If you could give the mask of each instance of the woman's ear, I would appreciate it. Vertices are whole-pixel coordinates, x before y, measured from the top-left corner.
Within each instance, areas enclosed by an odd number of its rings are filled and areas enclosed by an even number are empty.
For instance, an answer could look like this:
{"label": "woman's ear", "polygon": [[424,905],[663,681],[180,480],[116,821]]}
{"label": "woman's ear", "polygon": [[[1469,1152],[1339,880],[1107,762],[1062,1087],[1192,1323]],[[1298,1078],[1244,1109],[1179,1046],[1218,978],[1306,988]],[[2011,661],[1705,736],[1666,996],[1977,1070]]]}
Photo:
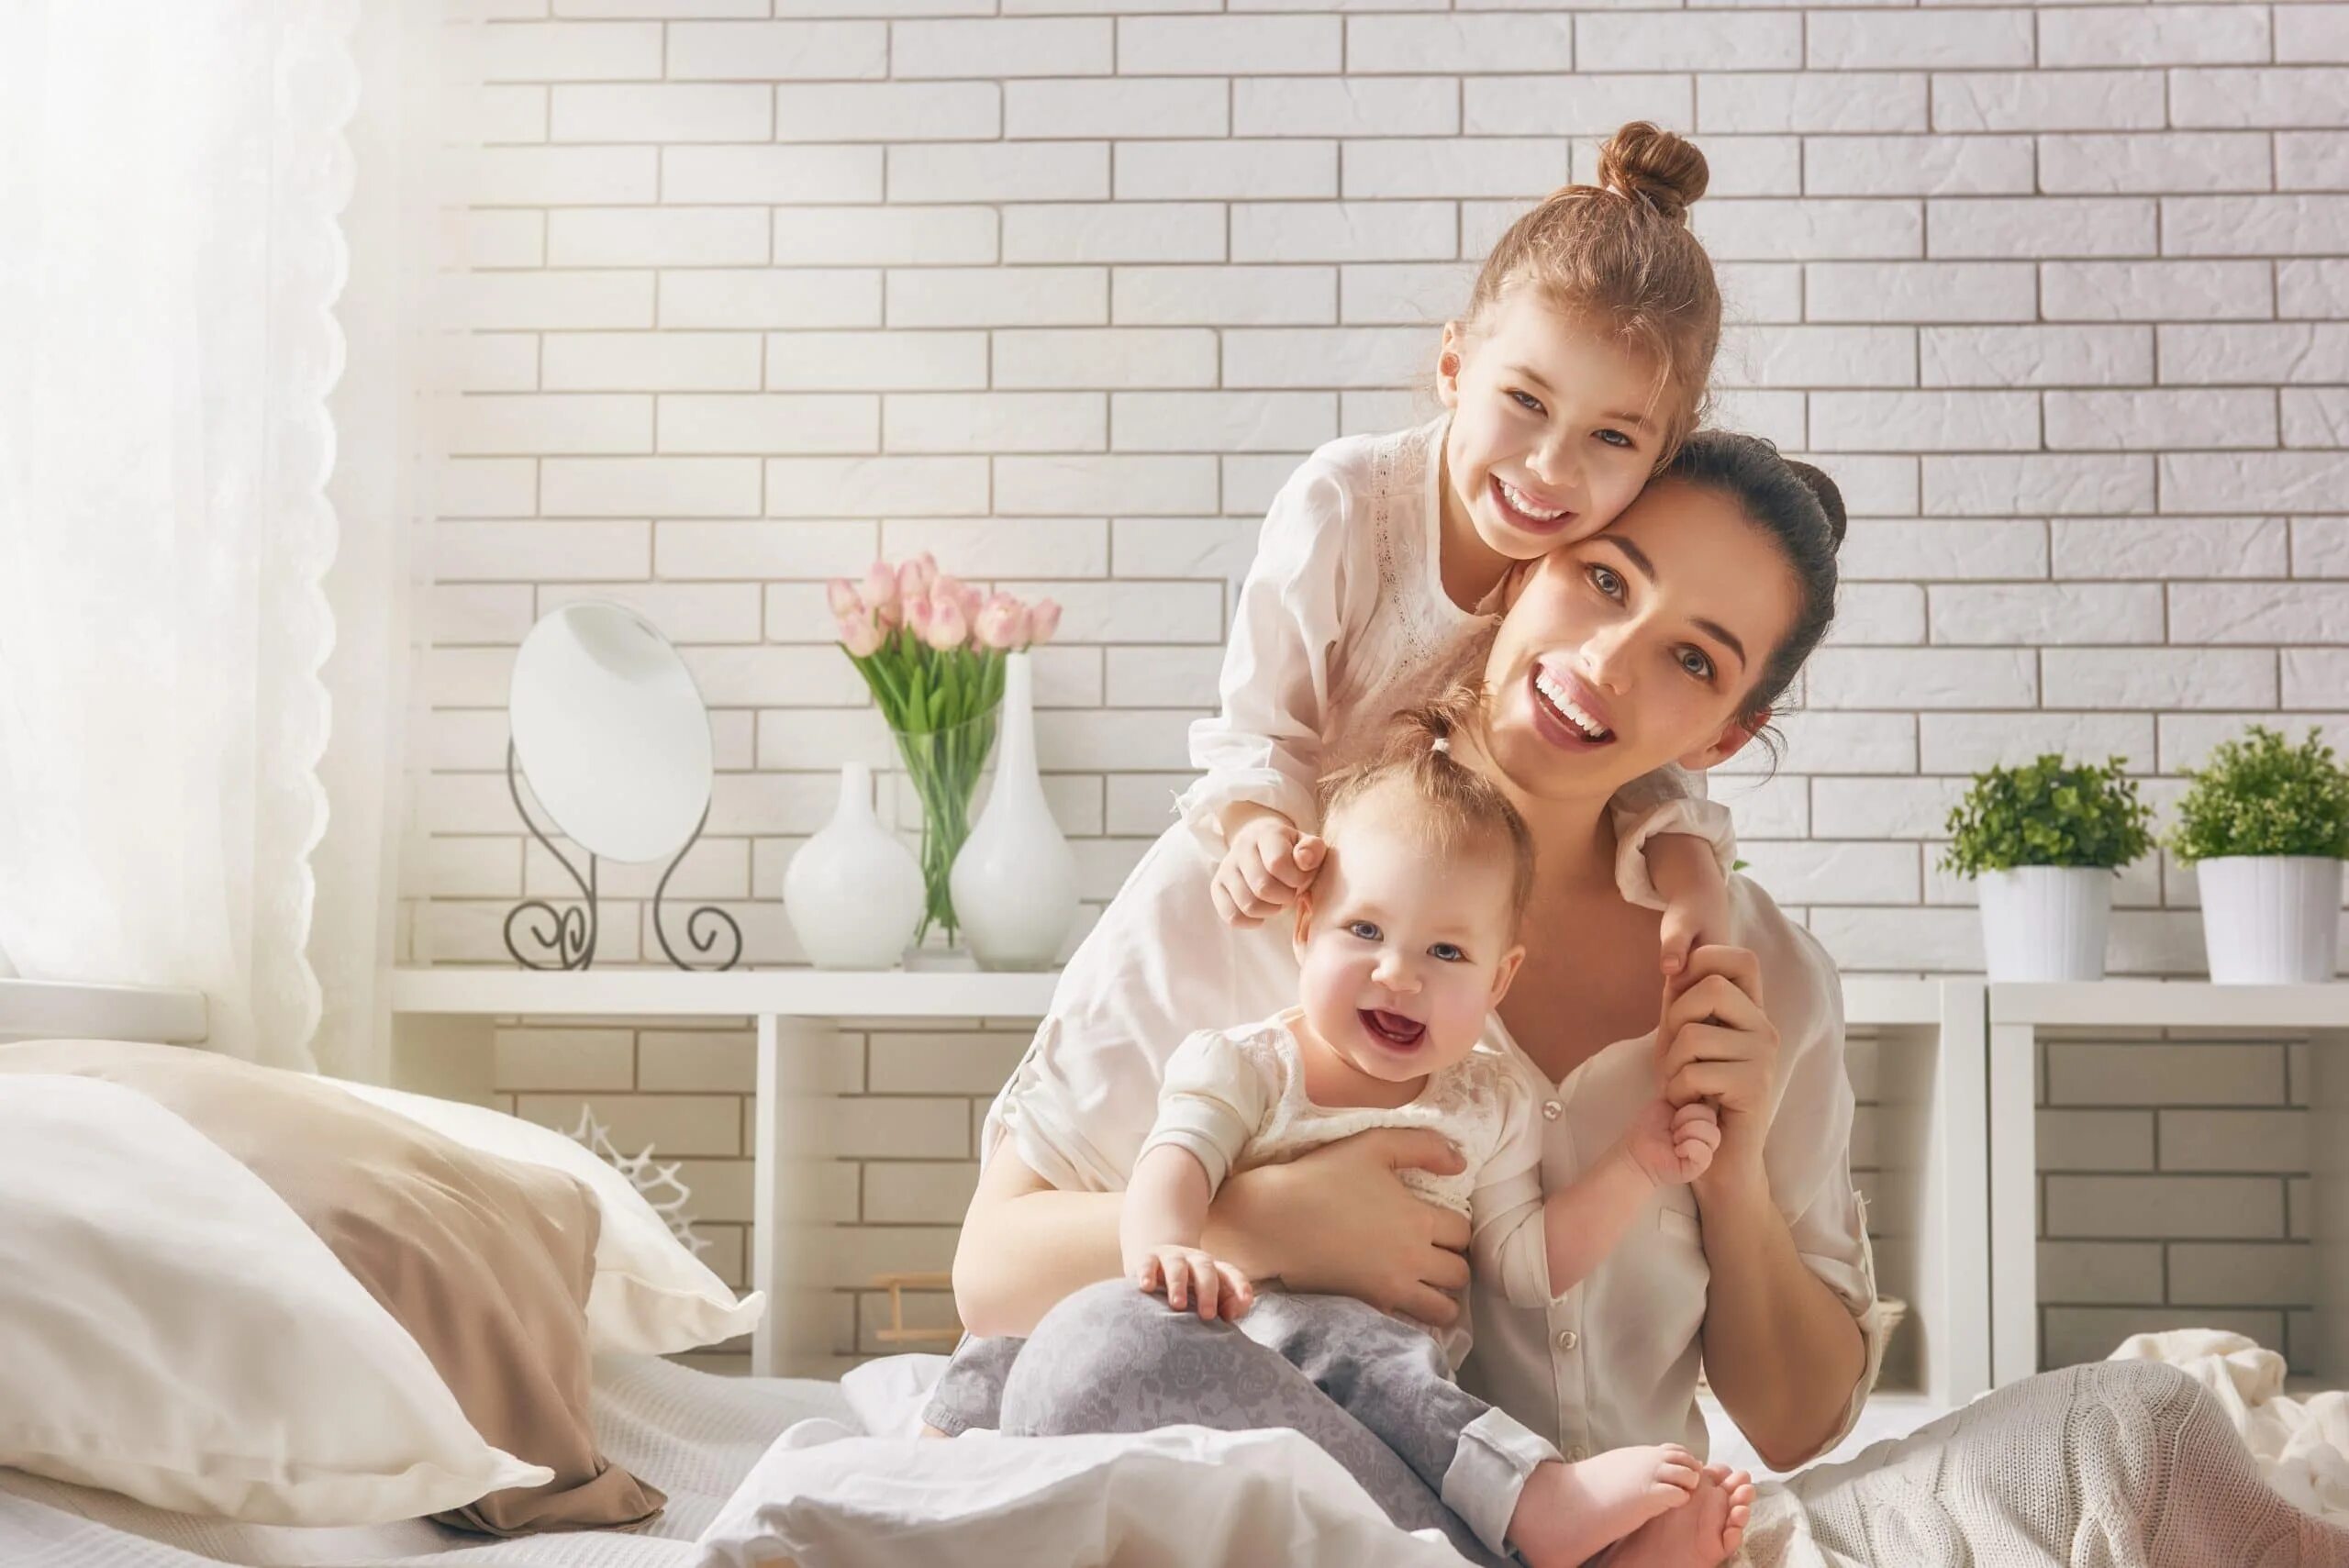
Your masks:
{"label": "woman's ear", "polygon": [[1443,327],[1438,365],[1437,385],[1441,401],[1447,409],[1457,407],[1459,395],[1458,383],[1464,354],[1464,332],[1461,323],[1455,320],[1447,320]]}
{"label": "woman's ear", "polygon": [[1677,760],[1680,766],[1691,772],[1701,772],[1718,765],[1743,750],[1770,722],[1773,711],[1765,707],[1756,714],[1732,720],[1708,745],[1685,754]]}

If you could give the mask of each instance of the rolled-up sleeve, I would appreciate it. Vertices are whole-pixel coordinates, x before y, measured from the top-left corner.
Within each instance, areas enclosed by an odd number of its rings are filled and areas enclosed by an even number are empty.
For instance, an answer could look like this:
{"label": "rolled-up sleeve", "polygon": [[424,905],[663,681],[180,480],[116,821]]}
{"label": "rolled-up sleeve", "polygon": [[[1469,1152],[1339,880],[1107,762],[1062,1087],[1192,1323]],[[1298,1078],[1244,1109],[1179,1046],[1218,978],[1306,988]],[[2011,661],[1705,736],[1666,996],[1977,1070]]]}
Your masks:
{"label": "rolled-up sleeve", "polygon": [[1645,858],[1650,840],[1664,834],[1684,835],[1701,839],[1708,844],[1725,878],[1736,862],[1736,844],[1732,821],[1726,808],[1707,799],[1704,775],[1669,765],[1621,787],[1610,802],[1610,813],[1617,838],[1617,877],[1619,889],[1628,903],[1653,909],[1664,909],[1666,901],[1653,884]]}
{"label": "rolled-up sleeve", "polygon": [[1498,1283],[1506,1299],[1519,1307],[1544,1307],[1552,1301],[1542,1168],[1542,1144],[1532,1095],[1517,1077],[1501,1079],[1494,1091],[1503,1104],[1502,1129],[1496,1152],[1477,1173],[1477,1184],[1470,1194],[1471,1256],[1478,1277]]}

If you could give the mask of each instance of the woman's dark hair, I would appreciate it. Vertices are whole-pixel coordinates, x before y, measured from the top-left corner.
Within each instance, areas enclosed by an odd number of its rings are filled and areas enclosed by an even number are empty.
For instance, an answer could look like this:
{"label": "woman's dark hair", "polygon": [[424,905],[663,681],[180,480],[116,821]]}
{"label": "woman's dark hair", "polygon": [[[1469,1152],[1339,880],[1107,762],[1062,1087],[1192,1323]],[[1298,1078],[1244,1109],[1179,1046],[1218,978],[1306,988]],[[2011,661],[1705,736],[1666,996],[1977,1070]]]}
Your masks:
{"label": "woman's dark hair", "polygon": [[1823,472],[1809,464],[1784,457],[1771,441],[1753,435],[1709,428],[1691,434],[1659,475],[1710,490],[1731,500],[1777,543],[1796,579],[1798,601],[1796,621],[1774,649],[1740,713],[1752,721],[1776,706],[1832,623],[1838,583],[1837,553],[1846,530],[1846,515],[1839,488]]}

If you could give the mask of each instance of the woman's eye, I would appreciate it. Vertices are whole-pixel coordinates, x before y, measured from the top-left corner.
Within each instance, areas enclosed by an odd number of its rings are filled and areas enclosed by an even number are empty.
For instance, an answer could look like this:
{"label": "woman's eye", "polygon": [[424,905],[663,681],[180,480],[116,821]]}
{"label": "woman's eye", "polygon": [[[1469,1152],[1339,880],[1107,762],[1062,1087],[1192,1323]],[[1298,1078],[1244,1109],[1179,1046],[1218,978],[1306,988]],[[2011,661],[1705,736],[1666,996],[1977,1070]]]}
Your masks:
{"label": "woman's eye", "polygon": [[1710,681],[1714,672],[1714,666],[1709,657],[1700,651],[1694,648],[1686,648],[1680,653],[1680,663],[1686,672],[1698,679]]}
{"label": "woman's eye", "polygon": [[1620,599],[1622,595],[1622,581],[1619,573],[1603,565],[1593,564],[1587,571],[1588,579],[1598,590],[1610,598]]}
{"label": "woman's eye", "polygon": [[1466,954],[1457,945],[1446,942],[1438,942],[1428,950],[1431,956],[1443,962],[1458,962],[1466,960]]}
{"label": "woman's eye", "polygon": [[1598,439],[1609,445],[1627,450],[1634,446],[1632,439],[1624,432],[1613,429],[1607,429],[1598,432]]}
{"label": "woman's eye", "polygon": [[1367,941],[1378,941],[1383,934],[1375,924],[1365,921],[1354,921],[1348,928],[1350,934],[1360,940]]}
{"label": "woman's eye", "polygon": [[1528,394],[1513,390],[1508,395],[1522,407],[1533,413],[1540,414],[1545,411],[1539,400]]}

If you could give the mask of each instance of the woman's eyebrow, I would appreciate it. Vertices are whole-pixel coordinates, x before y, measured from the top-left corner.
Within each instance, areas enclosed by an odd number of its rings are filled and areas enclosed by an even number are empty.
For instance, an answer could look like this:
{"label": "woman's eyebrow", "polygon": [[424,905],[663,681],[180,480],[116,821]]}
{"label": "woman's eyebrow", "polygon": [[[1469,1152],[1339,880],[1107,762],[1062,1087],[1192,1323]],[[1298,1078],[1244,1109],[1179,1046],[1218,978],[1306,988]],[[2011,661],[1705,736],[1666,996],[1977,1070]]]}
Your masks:
{"label": "woman's eyebrow", "polygon": [[[1622,535],[1610,531],[1593,536],[1614,546],[1653,584],[1659,581],[1652,560],[1633,542]],[[1709,619],[1698,617],[1691,622],[1700,630],[1724,646],[1737,657],[1742,668],[1750,664],[1750,659],[1741,639],[1727,628]]]}

